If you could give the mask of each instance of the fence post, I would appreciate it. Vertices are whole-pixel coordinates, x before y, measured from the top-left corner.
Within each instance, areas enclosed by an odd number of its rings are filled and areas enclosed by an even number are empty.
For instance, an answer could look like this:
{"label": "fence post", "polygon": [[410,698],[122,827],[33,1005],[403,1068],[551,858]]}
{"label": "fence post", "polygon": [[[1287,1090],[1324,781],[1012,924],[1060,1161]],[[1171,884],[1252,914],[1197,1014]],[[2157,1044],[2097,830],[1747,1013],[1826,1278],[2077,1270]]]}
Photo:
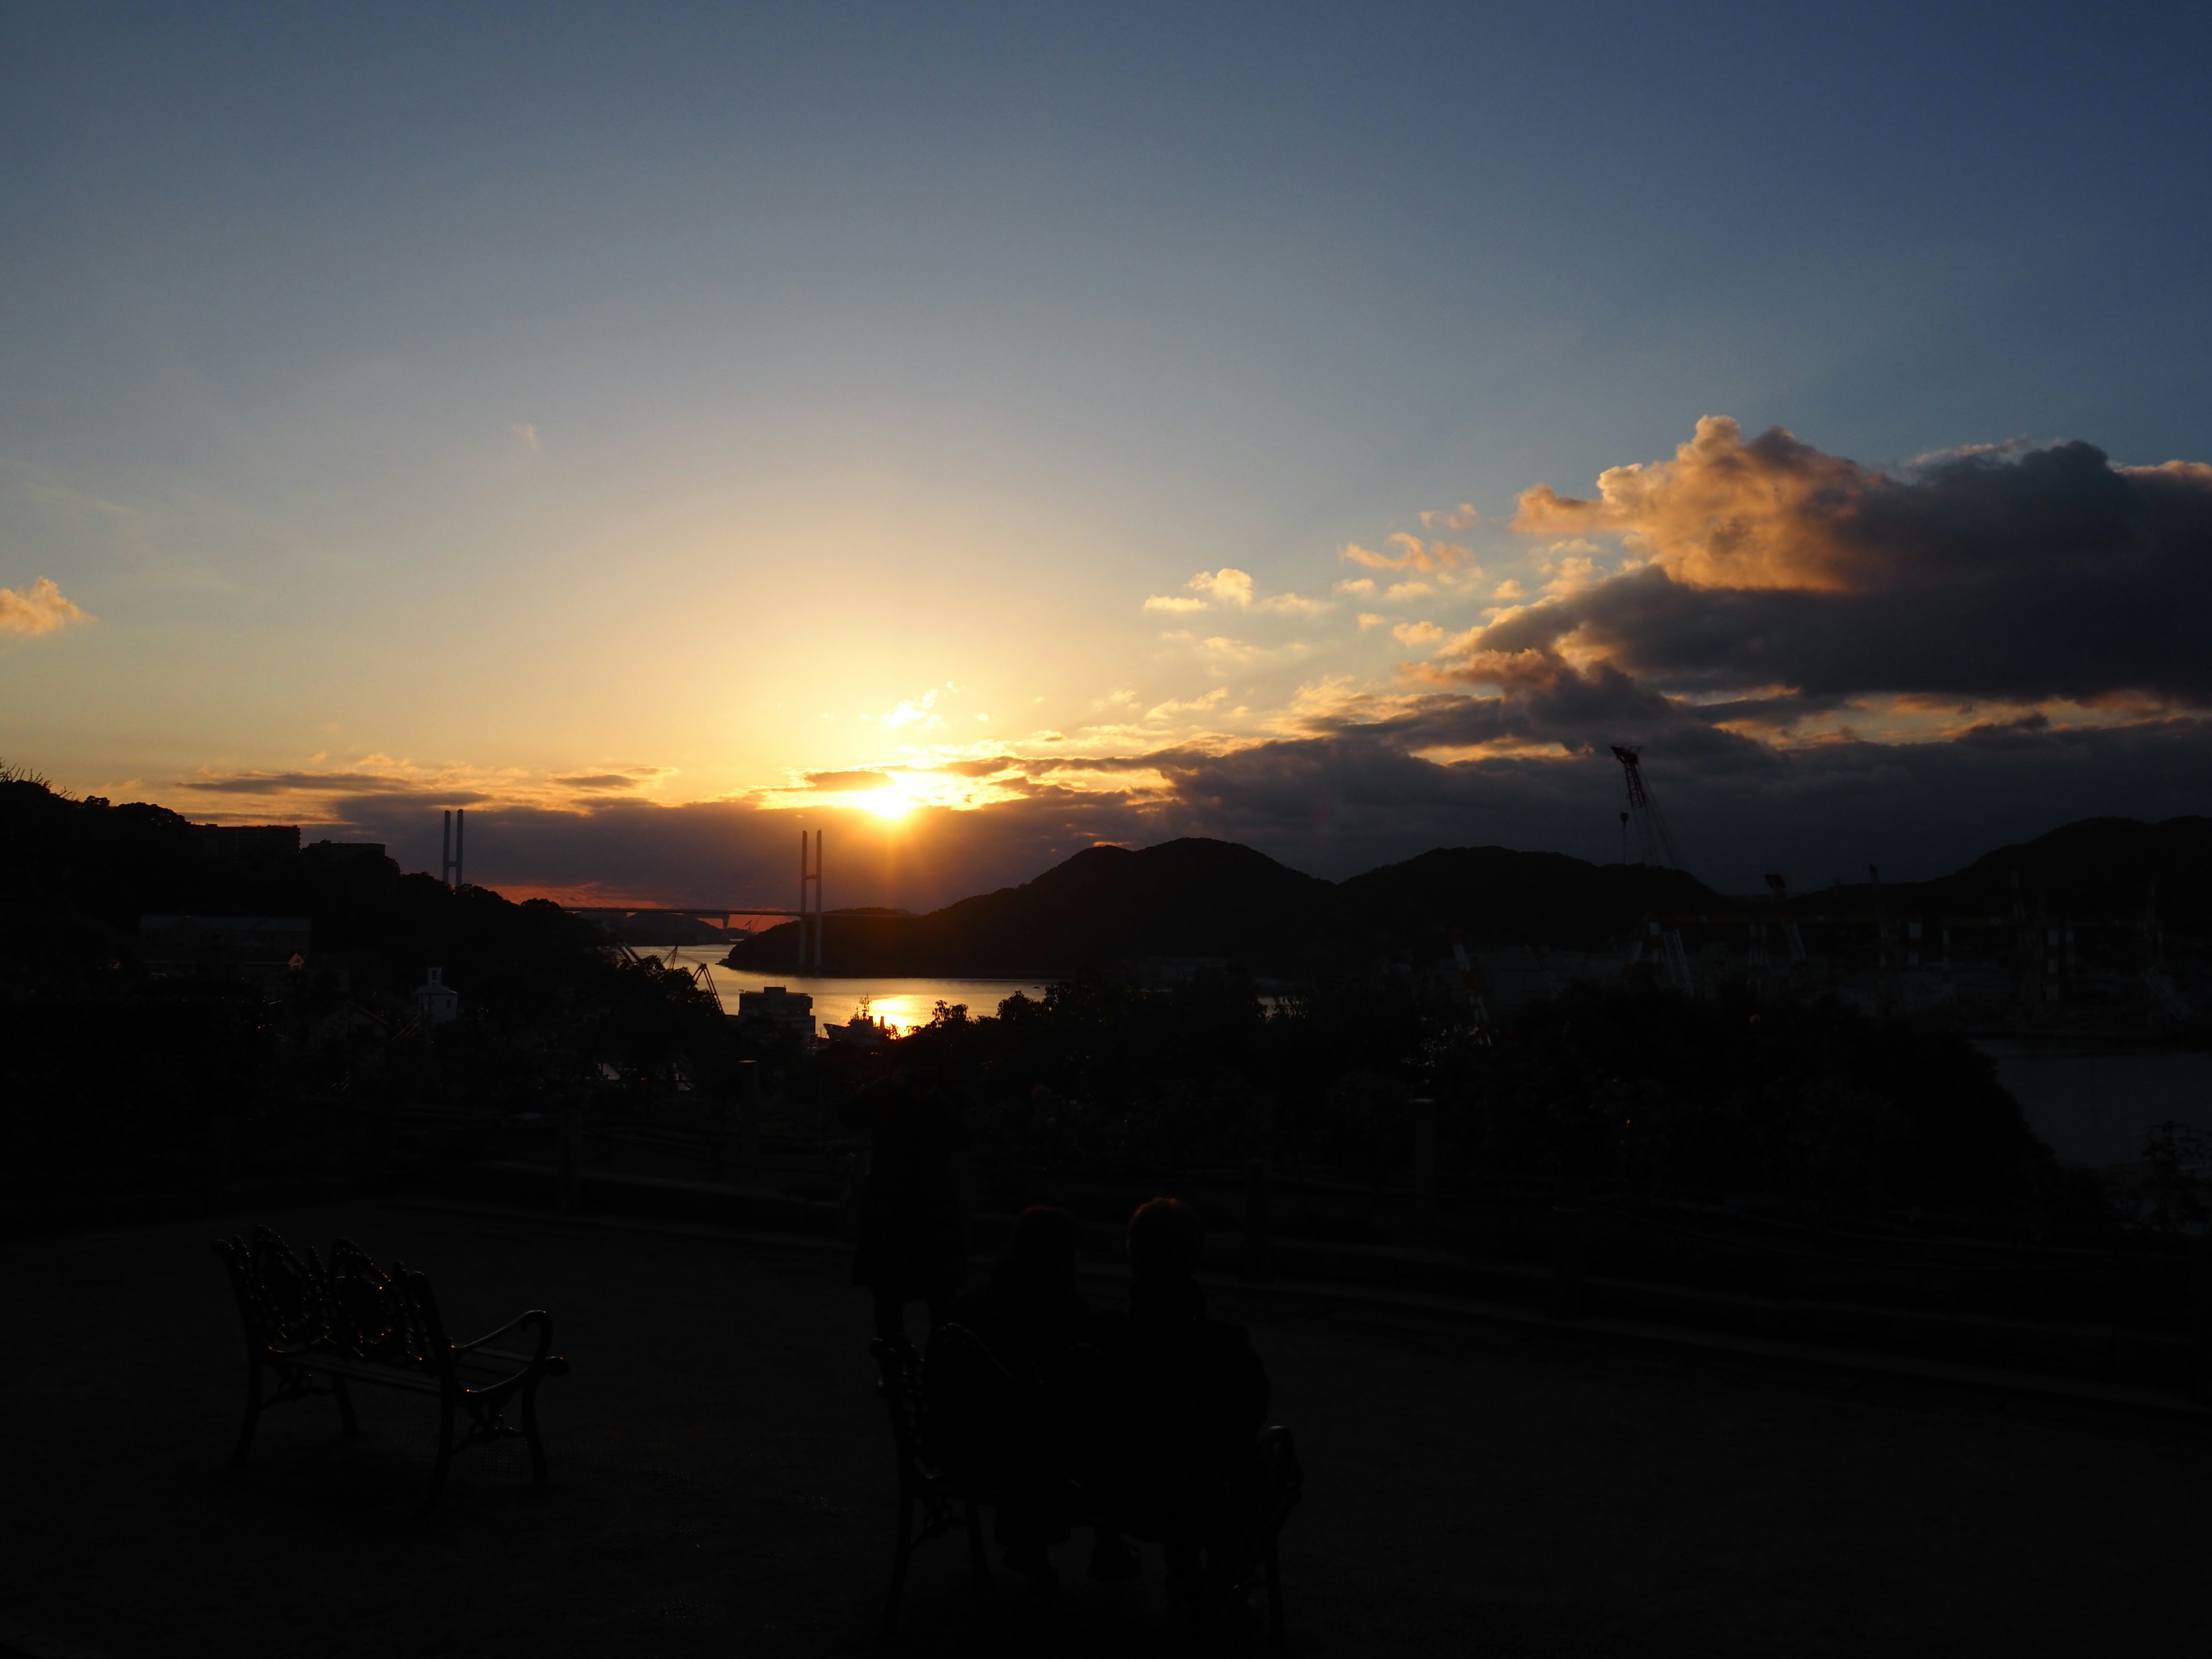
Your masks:
{"label": "fence post", "polygon": [[556,1138],[556,1164],[557,1170],[556,1209],[563,1213],[574,1212],[580,1205],[583,1134],[583,1120],[580,1109],[568,1109],[559,1115]]}
{"label": "fence post", "polygon": [[866,1176],[859,1152],[847,1151],[832,1154],[839,1191],[839,1236],[844,1243],[854,1243],[859,1241],[864,1198],[863,1185]]}
{"label": "fence post", "polygon": [[1437,1218],[1438,1160],[1437,1103],[1433,1098],[1424,1097],[1413,1100],[1414,1145],[1414,1206],[1416,1220],[1424,1233],[1433,1231]]}
{"label": "fence post", "polygon": [[1271,1192],[1267,1166],[1263,1159],[1255,1158],[1248,1163],[1246,1172],[1245,1212],[1243,1251],[1239,1267],[1240,1277],[1249,1282],[1264,1282],[1273,1277]]}
{"label": "fence post", "polygon": [[748,1058],[738,1062],[737,1120],[736,1131],[738,1155],[741,1167],[750,1170],[756,1167],[759,1158],[758,1113],[760,1090],[758,1061]]}
{"label": "fence post", "polygon": [[2197,1403],[2212,1407],[2212,1233],[2197,1240],[2191,1266],[2193,1316],[2192,1394]]}
{"label": "fence post", "polygon": [[1553,1317],[1565,1320],[1578,1318],[1583,1312],[1584,1263],[1589,1222],[1589,1190],[1587,1180],[1578,1177],[1561,1177],[1553,1204]]}

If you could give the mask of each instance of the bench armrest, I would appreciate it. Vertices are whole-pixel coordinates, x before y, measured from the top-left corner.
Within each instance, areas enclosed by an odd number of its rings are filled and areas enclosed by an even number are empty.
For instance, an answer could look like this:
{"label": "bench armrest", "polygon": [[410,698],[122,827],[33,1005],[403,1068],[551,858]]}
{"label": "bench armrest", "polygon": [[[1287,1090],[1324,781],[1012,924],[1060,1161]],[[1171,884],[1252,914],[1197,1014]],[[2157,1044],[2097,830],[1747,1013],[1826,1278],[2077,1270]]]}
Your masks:
{"label": "bench armrest", "polygon": [[[457,1350],[457,1357],[477,1360],[499,1360],[525,1366],[533,1363],[533,1356],[501,1350],[477,1347],[464,1351]],[[547,1375],[565,1375],[568,1369],[568,1361],[559,1354],[549,1354],[544,1362]]]}
{"label": "bench armrest", "polygon": [[[469,1342],[452,1345],[454,1360],[478,1357],[514,1363],[520,1368],[516,1375],[540,1369],[556,1374],[566,1373],[566,1360],[549,1355],[551,1336],[551,1315],[543,1309],[527,1311],[501,1327]],[[489,1348],[485,1346],[517,1331],[534,1330],[536,1338],[532,1352],[526,1355]]]}

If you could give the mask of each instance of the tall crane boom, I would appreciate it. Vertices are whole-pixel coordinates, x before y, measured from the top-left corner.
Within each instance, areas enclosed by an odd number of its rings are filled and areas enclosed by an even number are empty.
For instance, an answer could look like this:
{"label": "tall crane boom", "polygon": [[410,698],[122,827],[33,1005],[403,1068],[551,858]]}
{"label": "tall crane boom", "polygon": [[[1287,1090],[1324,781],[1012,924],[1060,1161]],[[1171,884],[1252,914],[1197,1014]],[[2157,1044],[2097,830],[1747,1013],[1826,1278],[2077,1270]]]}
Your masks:
{"label": "tall crane boom", "polygon": [[1669,828],[1650,793],[1640,769],[1640,746],[1613,744],[1611,751],[1623,769],[1627,808],[1635,828],[1643,864],[1676,869],[1683,867]]}

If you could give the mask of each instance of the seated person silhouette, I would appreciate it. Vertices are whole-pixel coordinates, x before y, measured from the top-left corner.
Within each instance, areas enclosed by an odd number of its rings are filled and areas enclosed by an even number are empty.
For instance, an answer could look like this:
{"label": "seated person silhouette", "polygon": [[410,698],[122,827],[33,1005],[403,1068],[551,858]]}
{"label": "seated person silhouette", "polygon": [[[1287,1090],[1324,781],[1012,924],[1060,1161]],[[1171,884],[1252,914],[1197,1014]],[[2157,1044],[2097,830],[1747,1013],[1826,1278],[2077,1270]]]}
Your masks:
{"label": "seated person silhouette", "polygon": [[1091,1431],[1079,1467],[1085,1486],[1126,1530],[1164,1545],[1170,1602],[1184,1616],[1200,1617],[1226,1603],[1251,1571],[1257,1522],[1270,1497],[1257,1443],[1270,1400],[1268,1380],[1243,1328],[1209,1316],[1195,1278],[1206,1232],[1195,1211],[1176,1200],[1162,1197],[1138,1208],[1127,1237],[1132,1279],[1127,1309],[1094,1316],[1086,1334],[1096,1359],[1086,1392]]}
{"label": "seated person silhouette", "polygon": [[[1065,1210],[1033,1206],[1017,1218],[1006,1249],[994,1262],[988,1283],[963,1291],[945,1308],[944,1322],[931,1340],[926,1377],[936,1453],[974,1484],[998,1493],[997,1528],[1008,1567],[1036,1579],[1051,1577],[1048,1547],[1069,1537],[1069,1410],[1073,1349],[1086,1328],[1087,1310],[1076,1288],[1076,1226]],[[1091,1576],[1115,1579],[1134,1575],[1134,1553],[1109,1532],[1094,1544]]]}

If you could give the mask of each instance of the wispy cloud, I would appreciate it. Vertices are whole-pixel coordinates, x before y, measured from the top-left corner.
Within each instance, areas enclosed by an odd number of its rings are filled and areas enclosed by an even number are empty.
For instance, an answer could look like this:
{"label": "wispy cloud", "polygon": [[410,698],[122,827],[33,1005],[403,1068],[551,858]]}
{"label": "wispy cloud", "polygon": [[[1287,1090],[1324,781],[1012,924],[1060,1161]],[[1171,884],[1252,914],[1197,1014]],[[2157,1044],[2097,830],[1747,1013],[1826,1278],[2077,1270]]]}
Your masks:
{"label": "wispy cloud", "polygon": [[1185,594],[1150,596],[1143,607],[1148,611],[1175,614],[1200,611],[1217,605],[1236,609],[1309,617],[1318,615],[1332,608],[1328,601],[1307,598],[1291,592],[1264,598],[1259,597],[1255,579],[1247,572],[1226,566],[1216,571],[1200,571],[1187,582]]}
{"label": "wispy cloud", "polygon": [[1234,568],[1224,567],[1214,572],[1201,571],[1192,577],[1186,585],[1188,593],[1182,596],[1153,596],[1146,599],[1145,608],[1148,611],[1184,612],[1204,610],[1216,602],[1243,609],[1252,605],[1256,587],[1251,574]]}
{"label": "wispy cloud", "polygon": [[887,730],[916,726],[925,730],[943,728],[946,723],[936,709],[940,693],[937,688],[931,688],[918,700],[902,700],[891,709],[876,717],[878,725]]}
{"label": "wispy cloud", "polygon": [[548,781],[558,787],[588,793],[600,793],[633,791],[647,787],[670,775],[672,769],[658,767],[636,767],[605,771],[551,775]]}
{"label": "wispy cloud", "polygon": [[1351,562],[1377,570],[1437,573],[1454,571],[1470,563],[1472,554],[1467,547],[1441,541],[1426,542],[1405,532],[1393,532],[1386,541],[1398,550],[1393,553],[1378,552],[1352,543],[1341,550],[1341,557]]}

